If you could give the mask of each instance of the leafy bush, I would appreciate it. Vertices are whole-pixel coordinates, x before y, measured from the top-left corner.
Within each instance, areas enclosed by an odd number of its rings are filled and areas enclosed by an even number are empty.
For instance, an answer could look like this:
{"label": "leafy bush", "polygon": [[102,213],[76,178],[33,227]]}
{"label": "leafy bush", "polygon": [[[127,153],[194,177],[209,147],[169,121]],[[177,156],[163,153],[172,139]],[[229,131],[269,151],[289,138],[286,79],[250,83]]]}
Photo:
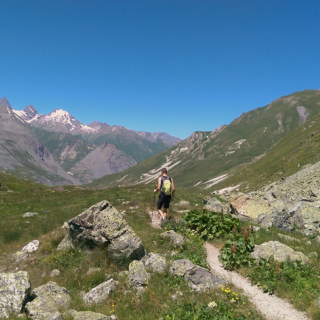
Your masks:
{"label": "leafy bush", "polygon": [[241,230],[242,234],[238,234],[236,229],[234,228],[232,233],[229,236],[229,238],[220,252],[220,258],[222,261],[224,268],[231,270],[239,268],[241,266],[249,266],[253,263],[250,254],[253,250],[254,246],[254,238],[252,228],[250,233],[250,228],[248,225],[247,228]]}
{"label": "leafy bush", "polygon": [[222,237],[230,233],[234,228],[238,233],[240,230],[240,225],[239,220],[232,217],[231,215],[212,212],[208,212],[204,209],[201,213],[197,210],[193,210],[183,216],[183,220],[186,222],[186,226],[192,230],[196,231],[199,236],[204,240],[211,239],[218,237]]}

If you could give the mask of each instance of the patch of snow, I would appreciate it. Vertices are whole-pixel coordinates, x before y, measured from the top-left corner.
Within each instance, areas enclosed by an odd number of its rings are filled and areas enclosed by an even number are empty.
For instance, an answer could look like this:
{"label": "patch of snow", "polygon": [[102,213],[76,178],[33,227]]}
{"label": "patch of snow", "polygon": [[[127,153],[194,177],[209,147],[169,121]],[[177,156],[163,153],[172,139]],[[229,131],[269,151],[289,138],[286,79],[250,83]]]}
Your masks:
{"label": "patch of snow", "polygon": [[115,182],[120,182],[125,179],[128,175],[126,175],[124,176]]}
{"label": "patch of snow", "polygon": [[219,183],[226,179],[228,176],[228,174],[223,174],[225,175],[222,175],[212,179],[205,182],[203,183],[208,184],[205,188],[206,189],[210,188],[210,187]]}
{"label": "patch of snow", "polygon": [[116,130],[116,127],[115,127],[111,129],[113,130],[112,131]]}
{"label": "patch of snow", "polygon": [[240,185],[241,184],[237,185],[233,187],[228,187],[212,192],[212,194],[222,195],[222,194],[231,192],[232,190],[237,189]]}
{"label": "patch of snow", "polygon": [[235,142],[234,144],[236,145],[237,149],[241,147],[240,146],[246,141],[246,139],[242,139],[240,140]]}
{"label": "patch of snow", "polygon": [[267,129],[267,127],[265,127],[263,133],[265,133]]}
{"label": "patch of snow", "polygon": [[194,186],[198,186],[202,181],[199,182],[194,185]]}
{"label": "patch of snow", "polygon": [[226,152],[225,156],[227,156],[231,154],[235,153],[235,151],[229,151],[227,152]]}

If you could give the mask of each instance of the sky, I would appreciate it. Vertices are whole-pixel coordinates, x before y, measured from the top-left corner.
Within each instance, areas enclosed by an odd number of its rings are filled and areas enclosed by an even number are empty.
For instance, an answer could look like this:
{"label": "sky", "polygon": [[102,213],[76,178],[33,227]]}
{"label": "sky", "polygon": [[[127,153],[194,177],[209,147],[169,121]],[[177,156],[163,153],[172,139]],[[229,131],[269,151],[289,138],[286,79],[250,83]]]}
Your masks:
{"label": "sky", "polygon": [[320,88],[320,1],[304,0],[193,0],[86,0],[44,0],[38,1],[0,0],[0,98],[6,96],[12,107],[20,110],[30,103],[41,113],[46,114],[58,108],[68,111],[77,119],[85,124],[96,120],[141,131],[156,132],[165,132],[184,139],[195,131],[211,131],[220,125],[229,123],[243,113],[266,105],[279,97],[303,90]]}

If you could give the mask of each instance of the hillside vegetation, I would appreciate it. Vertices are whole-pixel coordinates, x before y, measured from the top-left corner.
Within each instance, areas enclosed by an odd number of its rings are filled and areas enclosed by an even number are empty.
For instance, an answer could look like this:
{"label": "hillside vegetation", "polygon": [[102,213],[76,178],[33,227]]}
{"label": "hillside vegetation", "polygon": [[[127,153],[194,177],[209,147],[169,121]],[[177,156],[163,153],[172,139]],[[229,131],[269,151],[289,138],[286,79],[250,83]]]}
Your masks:
{"label": "hillside vegetation", "polygon": [[195,132],[188,138],[177,145],[121,173],[99,179],[92,185],[99,187],[125,185],[150,182],[156,179],[155,171],[160,170],[161,166],[166,166],[170,169],[170,173],[178,184],[185,187],[190,187],[197,184],[200,188],[208,187],[212,189],[209,180],[221,175],[241,164],[247,163],[263,154],[287,135],[301,126],[311,117],[317,114],[320,109],[320,90],[305,90],[278,99],[266,106],[243,114],[227,126],[221,127],[212,132]]}

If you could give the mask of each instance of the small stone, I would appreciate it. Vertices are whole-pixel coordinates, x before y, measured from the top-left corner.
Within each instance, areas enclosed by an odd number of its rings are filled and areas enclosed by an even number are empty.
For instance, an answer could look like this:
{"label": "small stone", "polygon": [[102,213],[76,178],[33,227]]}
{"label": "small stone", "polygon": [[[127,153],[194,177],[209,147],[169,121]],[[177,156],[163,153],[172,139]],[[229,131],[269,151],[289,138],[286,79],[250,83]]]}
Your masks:
{"label": "small stone", "polygon": [[121,205],[126,205],[130,204],[130,201],[124,201],[126,202],[122,202]]}
{"label": "small stone", "polygon": [[35,251],[38,250],[39,245],[39,241],[37,240],[33,240],[33,241],[29,243],[21,249],[23,250],[21,251],[26,251],[30,253]]}
{"label": "small stone", "polygon": [[26,212],[25,215],[24,213],[22,217],[24,218],[28,217],[32,217],[36,215],[38,215],[38,213],[34,212]]}
{"label": "small stone", "polygon": [[180,246],[184,244],[188,240],[183,236],[181,235],[172,230],[165,232],[160,235],[162,237],[170,238],[175,246]]}
{"label": "small stone", "polygon": [[44,273],[40,276],[43,278],[46,277],[46,273]]}
{"label": "small stone", "polygon": [[282,239],[292,242],[295,242],[300,243],[301,241],[299,239],[289,236],[281,234],[278,234],[278,236]]}
{"label": "small stone", "polygon": [[315,258],[319,257],[318,256],[317,252],[313,252],[309,253],[308,257],[311,259]]}
{"label": "small stone", "polygon": [[136,260],[131,263],[130,262],[129,268],[128,283],[130,287],[138,289],[141,288],[146,287],[149,281],[150,275],[151,274],[147,273],[144,265],[142,261],[138,261]]}
{"label": "small stone", "polygon": [[50,277],[54,277],[59,276],[60,272],[58,269],[55,269],[51,271],[50,276]]}
{"label": "small stone", "polygon": [[254,226],[252,227],[254,232],[258,232],[260,229],[260,227]]}
{"label": "small stone", "polygon": [[315,239],[318,244],[320,244],[320,236],[318,235]]}
{"label": "small stone", "polygon": [[93,273],[99,272],[102,270],[99,268],[94,268],[93,267],[89,268],[89,269],[86,273],[86,275],[89,275]]}
{"label": "small stone", "polygon": [[311,245],[311,241],[310,240],[305,243],[307,245]]}

